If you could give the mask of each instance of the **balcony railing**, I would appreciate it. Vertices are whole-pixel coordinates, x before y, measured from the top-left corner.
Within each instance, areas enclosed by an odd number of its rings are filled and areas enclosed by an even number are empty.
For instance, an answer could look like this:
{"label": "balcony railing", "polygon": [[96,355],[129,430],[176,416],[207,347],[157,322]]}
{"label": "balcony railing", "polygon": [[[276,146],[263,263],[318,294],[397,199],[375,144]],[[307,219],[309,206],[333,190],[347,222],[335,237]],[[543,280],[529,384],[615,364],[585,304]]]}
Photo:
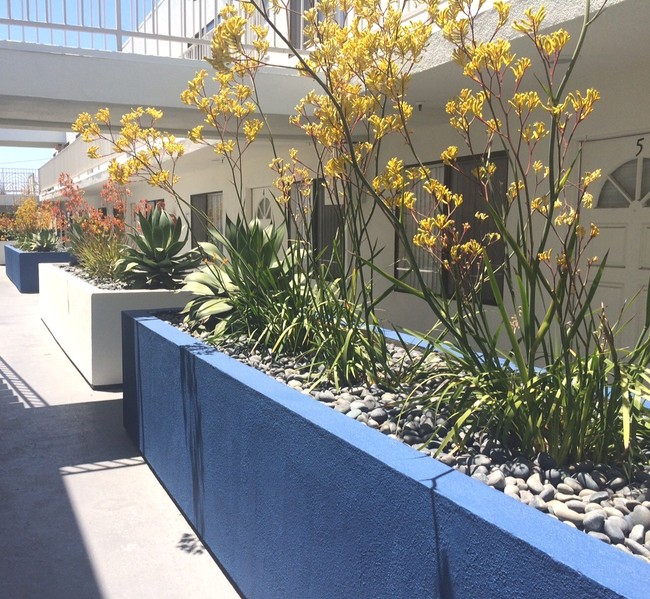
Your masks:
{"label": "balcony railing", "polygon": [[[194,59],[203,59],[209,54],[212,32],[219,21],[219,10],[230,0],[0,0],[0,41],[13,41],[48,45],[67,48],[111,51]],[[298,48],[302,47],[302,13],[313,5],[313,0],[290,0],[287,13],[272,16],[279,28]],[[273,52],[287,53],[279,37],[269,32],[269,42]],[[263,24],[259,15],[255,21]],[[253,38],[250,30],[247,41]]]}
{"label": "balcony railing", "polygon": [[0,196],[19,196],[38,195],[38,180],[36,171],[28,169],[6,168],[0,168]]}
{"label": "balcony railing", "polygon": [[213,27],[218,17],[218,5],[224,0],[0,0],[0,40],[36,43],[68,48],[102,50],[176,57],[184,57],[188,48],[195,46],[209,47],[209,41],[203,34],[208,27]]}

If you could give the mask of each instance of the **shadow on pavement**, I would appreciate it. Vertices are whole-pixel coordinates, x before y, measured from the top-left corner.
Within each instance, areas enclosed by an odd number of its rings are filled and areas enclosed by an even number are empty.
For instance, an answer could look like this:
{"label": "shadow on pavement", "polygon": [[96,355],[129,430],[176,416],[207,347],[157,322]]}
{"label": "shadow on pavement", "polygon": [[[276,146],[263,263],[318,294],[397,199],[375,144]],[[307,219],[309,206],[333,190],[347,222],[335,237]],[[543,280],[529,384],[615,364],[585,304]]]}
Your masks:
{"label": "shadow on pavement", "polygon": [[122,401],[116,400],[49,406],[0,356],[0,556],[0,597],[82,597],[89,599],[102,597],[64,482],[65,476],[76,473],[81,463],[85,469],[123,467],[140,464],[137,450],[128,439],[122,428]]}

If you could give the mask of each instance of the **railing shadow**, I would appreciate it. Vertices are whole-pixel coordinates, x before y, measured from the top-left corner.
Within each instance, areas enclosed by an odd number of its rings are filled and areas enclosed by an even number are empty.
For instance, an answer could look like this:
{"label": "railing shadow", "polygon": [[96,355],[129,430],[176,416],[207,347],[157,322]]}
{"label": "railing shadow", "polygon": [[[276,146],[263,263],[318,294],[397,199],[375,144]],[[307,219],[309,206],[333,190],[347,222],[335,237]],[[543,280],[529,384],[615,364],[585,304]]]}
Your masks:
{"label": "railing shadow", "polygon": [[0,386],[10,390],[14,396],[20,399],[27,407],[34,408],[38,408],[48,406],[47,401],[30,386],[6,361],[1,355],[0,358]]}
{"label": "railing shadow", "polygon": [[87,599],[102,598],[102,594],[65,483],[65,478],[77,473],[139,465],[143,462],[121,428],[121,400],[112,400],[51,406],[0,356],[0,525],[0,597],[83,597]]}

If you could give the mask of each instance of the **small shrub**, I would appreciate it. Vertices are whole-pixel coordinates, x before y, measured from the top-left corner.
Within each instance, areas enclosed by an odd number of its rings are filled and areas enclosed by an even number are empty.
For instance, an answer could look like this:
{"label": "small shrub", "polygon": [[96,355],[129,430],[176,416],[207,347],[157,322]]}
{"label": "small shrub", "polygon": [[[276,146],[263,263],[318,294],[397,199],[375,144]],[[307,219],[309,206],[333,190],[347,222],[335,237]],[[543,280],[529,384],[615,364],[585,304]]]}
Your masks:
{"label": "small shrub", "polygon": [[13,215],[7,214],[0,214],[0,241],[10,241],[16,239],[15,228],[15,224]]}
{"label": "small shrub", "polygon": [[121,231],[107,230],[98,231],[85,228],[83,223],[72,222],[68,234],[69,250],[79,266],[91,276],[101,280],[116,280],[117,263],[122,256],[124,245],[124,236]]}
{"label": "small shrub", "polygon": [[122,257],[125,240],[123,214],[128,190],[111,182],[106,183],[101,190],[101,197],[108,210],[106,214],[99,208],[89,205],[85,198],[84,193],[68,174],[60,173],[59,182],[62,188],[61,194],[63,206],[59,204],[55,209],[57,225],[62,232],[75,262],[92,277],[102,280],[116,280],[117,261]]}
{"label": "small shrub", "polygon": [[[41,204],[33,197],[28,197],[21,202],[16,210],[13,222],[13,231],[18,247],[27,251],[52,251],[59,243],[55,233],[55,216],[51,206],[45,203]],[[51,249],[29,249],[40,247]]]}

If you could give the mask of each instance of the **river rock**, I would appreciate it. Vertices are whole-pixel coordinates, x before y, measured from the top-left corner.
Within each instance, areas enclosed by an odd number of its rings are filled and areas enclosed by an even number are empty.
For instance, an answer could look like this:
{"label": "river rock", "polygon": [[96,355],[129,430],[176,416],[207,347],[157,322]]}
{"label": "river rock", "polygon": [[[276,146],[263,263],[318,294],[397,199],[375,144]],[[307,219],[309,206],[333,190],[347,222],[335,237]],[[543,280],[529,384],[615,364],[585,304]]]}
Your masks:
{"label": "river rock", "polygon": [[563,484],[571,488],[572,493],[577,494],[582,491],[585,486],[579,481],[571,477],[564,477]]}
{"label": "river rock", "polygon": [[574,496],[575,495],[574,488],[571,486],[564,483],[558,483],[556,486],[557,491],[562,494],[570,496]]}
{"label": "river rock", "polygon": [[546,502],[542,499],[541,499],[539,495],[533,495],[529,505],[540,511],[544,512],[548,512],[548,506]]}
{"label": "river rock", "polygon": [[544,479],[553,485],[559,484],[562,480],[562,475],[560,471],[555,468],[543,471]]}
{"label": "river rock", "polygon": [[633,540],[640,544],[644,544],[645,540],[645,531],[643,525],[639,524],[633,526],[633,527],[629,534],[629,539]]}
{"label": "river rock", "polygon": [[586,505],[585,503],[579,500],[575,499],[571,499],[566,502],[566,506],[570,509],[579,513],[585,513],[585,509]]}
{"label": "river rock", "polygon": [[547,502],[553,499],[556,493],[555,487],[547,483],[539,494],[539,497],[543,500]]}
{"label": "river rock", "polygon": [[604,521],[603,529],[603,533],[607,535],[612,543],[613,544],[619,544],[624,542],[625,536],[622,530],[614,523],[609,518]]}
{"label": "river rock", "polygon": [[650,560],[650,552],[647,548],[635,541],[630,538],[626,538],[624,541],[626,547],[630,549],[634,554],[642,556]]}
{"label": "river rock", "polygon": [[498,469],[496,469],[488,475],[487,480],[487,484],[492,487],[498,490],[504,490],[506,486],[506,482],[505,477],[502,471]]}
{"label": "river rock", "polygon": [[646,531],[650,529],[650,509],[649,509],[643,505],[637,505],[632,512],[631,517],[632,521],[634,525],[642,525]]}
{"label": "river rock", "polygon": [[584,518],[583,514],[574,511],[569,508],[565,504],[561,502],[553,503],[553,513],[561,520],[570,522],[576,525],[582,525]]}
{"label": "river rock", "polygon": [[358,410],[361,412],[367,412],[368,408],[365,403],[361,400],[360,399],[356,399],[350,403],[350,406],[352,410]]}
{"label": "river rock", "polygon": [[614,516],[607,519],[610,523],[618,527],[624,534],[628,534],[632,527],[630,523],[624,518]]}
{"label": "river rock", "polygon": [[621,511],[616,508],[606,505],[607,506],[603,506],[603,508],[609,517],[621,517],[621,519],[624,515]]}
{"label": "river rock", "polygon": [[531,467],[528,462],[523,460],[519,460],[511,465],[511,470],[510,468],[511,475],[517,478],[526,479],[530,476],[531,472]]}
{"label": "river rock", "polygon": [[576,476],[576,480],[581,486],[581,487],[590,489],[594,491],[599,491],[600,487],[592,477],[590,473],[586,472],[579,472]]}
{"label": "river rock", "polygon": [[601,501],[605,501],[609,499],[609,493],[606,491],[597,491],[589,496],[589,500],[588,498],[589,503],[600,503]]}
{"label": "river rock", "polygon": [[605,512],[601,511],[593,511],[585,514],[583,520],[583,525],[584,529],[588,532],[601,532],[606,518]]}
{"label": "river rock", "polygon": [[538,494],[542,492],[544,485],[542,481],[539,473],[534,473],[526,480],[526,484],[527,484],[530,491],[538,495]]}
{"label": "river rock", "polygon": [[506,484],[503,490],[504,494],[505,494],[518,499],[519,497],[519,488],[517,485],[513,484]]}
{"label": "river rock", "polygon": [[369,414],[370,417],[380,424],[384,423],[387,419],[388,415],[385,409],[380,407],[372,410]]}
{"label": "river rock", "polygon": [[339,400],[341,399],[337,400],[334,406],[335,411],[340,412],[344,414],[347,414],[350,410],[351,409],[350,402],[345,400]]}
{"label": "river rock", "polygon": [[476,466],[488,466],[492,464],[492,460],[486,455],[480,454],[475,454],[471,459],[471,463]]}
{"label": "river rock", "polygon": [[589,530],[588,534],[608,544],[611,544],[611,541],[609,537],[603,533],[600,532],[590,531]]}

